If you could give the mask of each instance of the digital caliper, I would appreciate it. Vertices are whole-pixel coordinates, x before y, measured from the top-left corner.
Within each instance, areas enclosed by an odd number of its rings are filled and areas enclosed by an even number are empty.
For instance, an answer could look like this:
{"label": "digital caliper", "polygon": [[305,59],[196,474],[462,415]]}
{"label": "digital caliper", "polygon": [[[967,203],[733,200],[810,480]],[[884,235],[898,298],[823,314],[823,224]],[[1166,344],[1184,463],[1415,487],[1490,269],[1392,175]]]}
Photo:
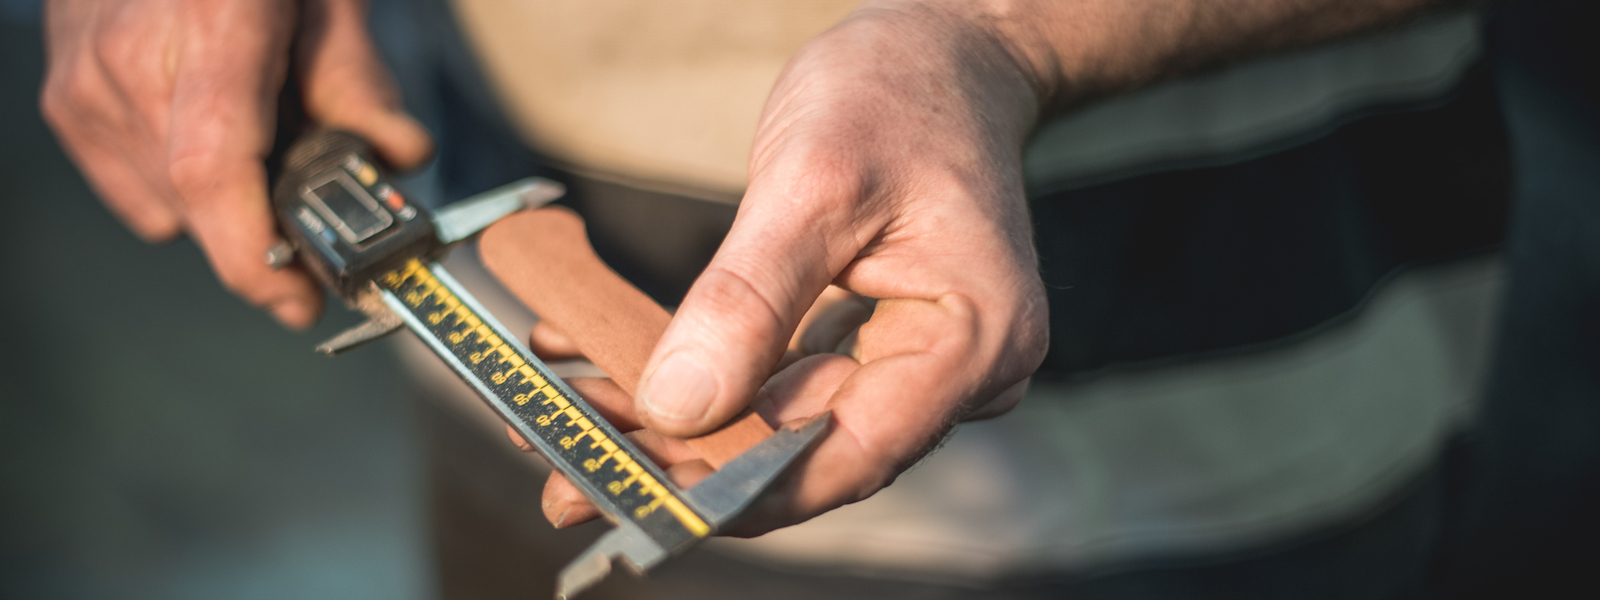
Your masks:
{"label": "digital caliper", "polygon": [[[534,177],[431,211],[411,202],[397,190],[364,141],[349,133],[321,129],[302,138],[289,148],[272,195],[279,225],[287,240],[267,253],[266,261],[278,268],[297,260],[349,306],[370,318],[320,345],[317,350],[334,355],[406,327],[412,331],[617,526],[562,570],[555,596],[567,599],[604,578],[617,558],[640,574],[719,530],[741,514],[828,426],[826,414],[797,429],[780,429],[687,491],[677,488],[665,474],[488,313],[437,261],[453,248],[504,216],[545,204],[564,193],[560,184]],[[549,286],[565,286],[570,282],[548,281]]]}

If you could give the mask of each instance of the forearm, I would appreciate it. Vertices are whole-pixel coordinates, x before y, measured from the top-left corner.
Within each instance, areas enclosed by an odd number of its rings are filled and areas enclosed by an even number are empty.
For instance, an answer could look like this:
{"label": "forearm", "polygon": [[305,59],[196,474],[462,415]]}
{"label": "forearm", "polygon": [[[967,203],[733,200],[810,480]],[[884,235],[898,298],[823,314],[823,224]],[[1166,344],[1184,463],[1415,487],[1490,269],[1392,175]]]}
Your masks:
{"label": "forearm", "polygon": [[[1091,99],[1135,88],[1150,82],[1237,59],[1312,44],[1367,30],[1391,26],[1438,7],[1467,4],[1464,0],[990,0],[910,0],[930,9],[979,25],[1003,45],[1031,85],[1043,113],[1058,112]],[[906,7],[906,0],[878,2],[878,8]]]}

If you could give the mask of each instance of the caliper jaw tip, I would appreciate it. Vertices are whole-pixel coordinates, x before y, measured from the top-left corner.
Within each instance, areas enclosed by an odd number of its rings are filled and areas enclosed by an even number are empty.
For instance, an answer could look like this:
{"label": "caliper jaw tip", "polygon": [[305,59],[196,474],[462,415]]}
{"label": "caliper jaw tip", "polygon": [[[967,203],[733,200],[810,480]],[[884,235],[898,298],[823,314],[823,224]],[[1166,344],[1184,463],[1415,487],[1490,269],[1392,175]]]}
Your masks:
{"label": "caliper jaw tip", "polygon": [[667,553],[638,527],[628,523],[624,524],[608,532],[564,568],[559,575],[555,596],[556,600],[571,600],[583,591],[599,583],[611,572],[613,561],[620,558],[632,571],[643,574],[667,557]]}
{"label": "caliper jaw tip", "polygon": [[330,356],[339,354],[382,338],[398,330],[405,325],[400,316],[386,306],[379,297],[380,292],[372,290],[359,295],[355,303],[356,308],[369,317],[367,320],[340,333],[318,345],[316,351]]}
{"label": "caliper jaw tip", "polygon": [[439,242],[448,246],[468,239],[501,218],[521,210],[536,209],[562,196],[565,192],[565,187],[554,181],[537,177],[530,177],[507,184],[442,207],[434,212],[434,226]]}
{"label": "caliper jaw tip", "polygon": [[[735,519],[765,491],[790,464],[814,444],[831,425],[832,415],[831,410],[816,416],[795,428],[781,428],[765,440],[738,456],[684,494],[684,499],[718,529]],[[613,561],[620,558],[633,571],[642,575],[669,555],[636,525],[624,521],[619,527],[608,532],[564,568],[559,574],[555,599],[572,600],[576,595],[600,582],[611,572]]]}
{"label": "caliper jaw tip", "polygon": [[685,499],[712,523],[713,528],[719,530],[736,519],[802,454],[814,444],[831,425],[833,412],[829,411],[813,417],[795,428],[781,427],[769,437],[731,460],[685,493]]}
{"label": "caliper jaw tip", "polygon": [[578,594],[603,580],[610,572],[612,558],[592,547],[567,566],[560,573],[556,592],[554,596],[555,600],[572,600]]}

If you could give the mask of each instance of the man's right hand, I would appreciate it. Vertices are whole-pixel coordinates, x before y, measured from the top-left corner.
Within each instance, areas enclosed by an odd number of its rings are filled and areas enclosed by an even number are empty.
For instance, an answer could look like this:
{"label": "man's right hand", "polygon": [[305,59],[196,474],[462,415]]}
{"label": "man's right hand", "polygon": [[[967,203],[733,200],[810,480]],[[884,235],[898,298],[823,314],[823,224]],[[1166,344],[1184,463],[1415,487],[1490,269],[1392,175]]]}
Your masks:
{"label": "man's right hand", "polygon": [[289,327],[303,329],[314,323],[322,307],[322,292],[306,273],[294,268],[274,271],[264,263],[265,252],[277,242],[263,161],[272,147],[279,92],[293,67],[308,117],[322,125],[351,130],[369,139],[385,159],[398,169],[418,165],[432,153],[431,140],[424,128],[401,110],[399,96],[365,29],[366,3],[361,0],[255,0],[220,2],[208,0],[51,0],[44,13],[49,70],[40,99],[42,112],[69,154],[108,207],[135,233],[153,243],[188,233],[201,246],[223,285]]}

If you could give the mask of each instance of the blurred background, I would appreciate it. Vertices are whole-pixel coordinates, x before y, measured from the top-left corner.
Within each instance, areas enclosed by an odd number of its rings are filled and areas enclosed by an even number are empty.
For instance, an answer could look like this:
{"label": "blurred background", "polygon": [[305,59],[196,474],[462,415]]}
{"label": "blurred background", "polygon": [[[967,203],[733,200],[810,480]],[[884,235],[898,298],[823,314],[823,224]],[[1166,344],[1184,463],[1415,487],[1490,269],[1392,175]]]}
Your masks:
{"label": "blurred background", "polygon": [[[498,477],[529,462],[478,423],[453,423],[459,413],[417,399],[450,394],[420,387],[390,347],[369,348],[330,360],[310,350],[357,319],[335,305],[310,333],[290,333],[220,288],[193,242],[144,245],[97,202],[38,116],[37,91],[43,72],[38,0],[0,0],[0,189],[9,213],[0,219],[5,275],[0,308],[0,598],[132,599],[155,598],[433,598],[444,573],[481,567],[518,574],[513,588],[542,596],[550,571],[598,531],[594,526],[557,534],[533,510],[539,479]],[[1486,379],[1487,397],[1460,418],[1480,423],[1442,452],[1424,483],[1438,509],[1419,518],[1431,544],[1460,549],[1455,571],[1492,579],[1496,569],[1519,569],[1550,582],[1569,578],[1596,556],[1587,533],[1600,527],[1589,499],[1600,497],[1600,403],[1594,402],[1597,276],[1591,269],[1599,241],[1581,236],[1598,222],[1595,109],[1561,104],[1582,94],[1541,87],[1549,72],[1593,71],[1592,59],[1528,53],[1533,46],[1550,24],[1523,19],[1500,31],[1525,51],[1492,57],[1494,94],[1503,107],[1516,175],[1509,229],[1495,219],[1487,255],[1511,274],[1485,294],[1508,307],[1473,324],[1505,331],[1487,367],[1474,362],[1472,380]],[[442,123],[441,114],[467,120],[495,111],[481,81],[459,44],[435,43],[454,26],[439,2],[375,1],[372,21],[411,110],[439,137],[440,163],[409,178],[408,196],[430,203],[456,198],[540,169],[526,147],[499,123]],[[759,582],[806,597],[801,581],[748,566],[736,571],[712,553],[696,553],[655,574],[656,586],[678,579],[684,597],[697,597],[694,569],[718,569],[734,589]],[[1112,206],[1128,189],[1085,183],[1068,206]],[[942,589],[857,583],[862,597],[946,597]],[[941,465],[915,469],[891,491],[938,479]],[[1085,225],[1083,215],[1035,208],[1035,217]],[[644,588],[619,577],[606,585],[620,598]],[[1401,380],[1417,380],[1404,356],[1390,365]],[[1161,207],[1161,190],[1187,185],[1175,179],[1151,190],[1152,206]],[[648,276],[632,273],[625,256],[612,264],[638,282]],[[1417,232],[1441,229],[1431,217],[1416,222]],[[1350,544],[1331,554],[1341,560],[1362,550]],[[1090,363],[1079,370],[1098,377],[1103,365]],[[483,278],[463,263],[462,280]],[[1397,503],[1379,498],[1377,508],[1392,512]],[[944,456],[979,434],[955,440]],[[1479,583],[1461,576],[1459,592]],[[486,475],[460,472],[481,464]],[[1148,585],[1130,576],[1129,590]],[[1319,529],[1313,541],[1336,537]]]}

